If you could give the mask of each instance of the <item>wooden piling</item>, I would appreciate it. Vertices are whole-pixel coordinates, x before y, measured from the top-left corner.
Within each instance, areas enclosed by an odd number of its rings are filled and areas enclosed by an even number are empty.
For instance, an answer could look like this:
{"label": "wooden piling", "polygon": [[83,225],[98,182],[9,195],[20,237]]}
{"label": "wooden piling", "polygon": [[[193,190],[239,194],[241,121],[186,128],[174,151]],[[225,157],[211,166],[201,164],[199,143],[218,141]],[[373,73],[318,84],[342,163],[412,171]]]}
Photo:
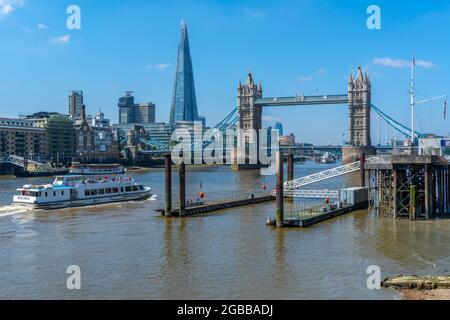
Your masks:
{"label": "wooden piling", "polygon": [[288,173],[288,177],[287,181],[291,181],[294,180],[294,156],[293,154],[289,154],[287,157]]}
{"label": "wooden piling", "polygon": [[182,162],[179,167],[179,216],[181,217],[185,216],[186,202],[186,167],[184,162]]}
{"label": "wooden piling", "polygon": [[279,227],[283,227],[284,223],[284,192],[283,187],[284,189],[283,172],[283,156],[281,151],[280,151],[278,152],[277,153],[277,160],[278,168],[276,184],[276,226]]}
{"label": "wooden piling", "polygon": [[427,164],[425,166],[425,188],[424,186],[425,192],[425,215],[426,219],[430,219],[432,215],[432,197],[431,193],[432,183],[432,174],[431,165]]}
{"label": "wooden piling", "polygon": [[393,174],[393,203],[392,210],[393,210],[392,214],[395,220],[397,218],[398,200],[397,201],[398,195],[398,172],[397,167],[394,163],[392,166]]}
{"label": "wooden piling", "polygon": [[439,170],[439,176],[438,184],[439,192],[439,196],[438,200],[439,206],[439,215],[442,216],[444,212],[444,177],[442,168],[437,169]]}
{"label": "wooden piling", "polygon": [[445,192],[445,196],[447,205],[445,209],[445,213],[447,214],[449,212],[450,208],[450,175],[449,168],[447,165],[445,172]]}
{"label": "wooden piling", "polygon": [[410,188],[410,213],[409,211],[410,220],[416,220],[416,186],[414,185],[413,184]]}
{"label": "wooden piling", "polygon": [[166,154],[165,157],[165,214],[168,218],[169,217],[171,216],[172,208],[172,161],[171,154]]}
{"label": "wooden piling", "polygon": [[433,167],[431,177],[432,175],[431,188],[431,215],[430,219],[431,219],[435,218],[437,209],[436,206],[436,171],[435,167]]}
{"label": "wooden piling", "polygon": [[365,153],[362,153],[360,156],[360,183],[362,188],[366,187],[365,165],[366,157]]}

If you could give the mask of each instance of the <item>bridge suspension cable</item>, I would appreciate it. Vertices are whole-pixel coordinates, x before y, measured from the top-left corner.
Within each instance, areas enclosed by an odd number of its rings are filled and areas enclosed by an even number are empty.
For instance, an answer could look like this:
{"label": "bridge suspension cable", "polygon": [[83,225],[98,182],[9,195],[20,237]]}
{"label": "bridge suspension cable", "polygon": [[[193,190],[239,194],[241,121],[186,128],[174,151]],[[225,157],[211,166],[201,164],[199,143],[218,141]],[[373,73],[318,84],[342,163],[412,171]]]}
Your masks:
{"label": "bridge suspension cable", "polygon": [[[408,138],[411,138],[411,129],[392,118],[375,106],[375,105],[371,104],[371,108],[388,124],[393,128],[400,133],[404,135]],[[426,134],[425,134],[415,131],[415,135],[420,138],[426,137]]]}

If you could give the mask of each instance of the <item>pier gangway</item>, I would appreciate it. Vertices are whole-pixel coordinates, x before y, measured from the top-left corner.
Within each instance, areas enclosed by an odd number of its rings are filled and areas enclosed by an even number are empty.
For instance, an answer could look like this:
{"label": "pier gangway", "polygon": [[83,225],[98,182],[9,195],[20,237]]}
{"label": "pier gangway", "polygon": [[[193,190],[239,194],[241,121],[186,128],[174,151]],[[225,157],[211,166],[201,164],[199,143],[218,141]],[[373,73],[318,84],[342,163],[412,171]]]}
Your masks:
{"label": "pier gangway", "polygon": [[11,164],[22,168],[26,168],[27,166],[27,164],[42,165],[42,163],[29,159],[27,159],[23,157],[15,155],[10,155],[8,156],[2,157],[0,160],[0,162],[6,163],[10,163]]}
{"label": "pier gangway", "polygon": [[[319,191],[309,190],[311,191],[305,190],[300,188],[326,180],[359,171],[361,169],[361,165],[360,161],[358,161],[316,173],[290,181],[284,183],[284,192],[286,197],[306,197],[308,194],[313,197],[324,197],[328,196],[327,193],[335,195],[332,191],[325,190]],[[389,163],[390,159],[390,155],[384,155],[380,156],[376,156],[372,157],[366,159],[365,164],[385,163]]]}

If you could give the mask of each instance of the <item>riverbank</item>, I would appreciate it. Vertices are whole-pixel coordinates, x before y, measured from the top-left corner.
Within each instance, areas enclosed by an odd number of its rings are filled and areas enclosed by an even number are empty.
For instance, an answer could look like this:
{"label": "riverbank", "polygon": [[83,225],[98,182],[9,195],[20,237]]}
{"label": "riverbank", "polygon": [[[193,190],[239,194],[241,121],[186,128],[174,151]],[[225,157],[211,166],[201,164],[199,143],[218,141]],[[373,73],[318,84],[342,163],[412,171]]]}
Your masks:
{"label": "riverbank", "polygon": [[392,288],[399,291],[403,300],[450,300],[450,276],[414,276],[400,276],[387,278],[383,283],[384,287]]}
{"label": "riverbank", "polygon": [[450,300],[450,289],[440,289],[428,290],[408,289],[404,289],[400,291],[402,300]]}

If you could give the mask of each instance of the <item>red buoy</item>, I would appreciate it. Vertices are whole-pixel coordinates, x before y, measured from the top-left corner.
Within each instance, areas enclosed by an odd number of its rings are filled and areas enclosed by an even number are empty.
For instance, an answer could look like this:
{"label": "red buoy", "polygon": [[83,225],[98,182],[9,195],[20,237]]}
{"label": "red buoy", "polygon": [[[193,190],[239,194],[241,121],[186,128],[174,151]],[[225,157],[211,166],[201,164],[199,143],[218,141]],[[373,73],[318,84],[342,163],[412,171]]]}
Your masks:
{"label": "red buoy", "polygon": [[200,192],[200,193],[199,195],[202,200],[203,198],[204,200],[205,196],[204,192]]}
{"label": "red buoy", "polygon": [[267,187],[264,183],[262,186],[263,191],[264,190],[268,189],[267,188]]}

